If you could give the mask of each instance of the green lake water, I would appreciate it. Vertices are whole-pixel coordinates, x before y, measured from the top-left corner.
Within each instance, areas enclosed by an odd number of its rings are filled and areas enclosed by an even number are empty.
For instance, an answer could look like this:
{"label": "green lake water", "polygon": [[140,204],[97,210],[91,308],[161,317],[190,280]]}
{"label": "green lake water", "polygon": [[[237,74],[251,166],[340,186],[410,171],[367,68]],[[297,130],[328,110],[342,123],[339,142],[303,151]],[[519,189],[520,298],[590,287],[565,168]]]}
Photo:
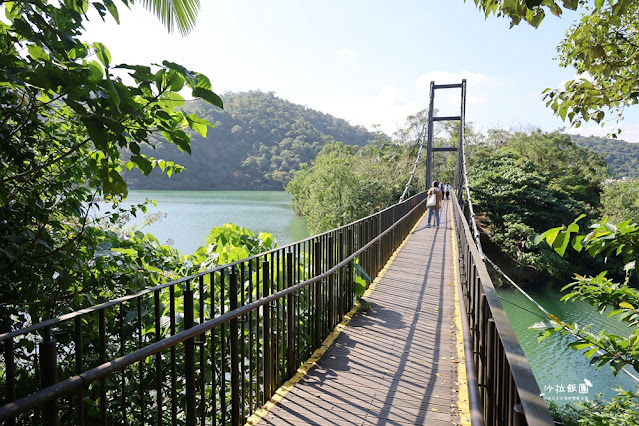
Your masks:
{"label": "green lake water", "polygon": [[135,204],[144,202],[146,198],[157,200],[157,206],[150,205],[148,213],[166,212],[165,218],[142,229],[143,232],[152,233],[162,244],[171,241],[173,246],[183,254],[192,253],[202,245],[211,228],[226,223],[233,223],[255,232],[267,232],[272,233],[280,246],[307,238],[309,235],[305,220],[295,215],[290,206],[291,195],[282,191],[152,191],[132,190],[123,204]]}
{"label": "green lake water", "polygon": [[[533,324],[543,320],[544,315],[538,308],[516,289],[509,287],[503,287],[497,291],[522,348],[530,364],[544,398],[563,405],[580,399],[592,399],[597,393],[604,393],[606,400],[617,393],[612,389],[620,386],[628,390],[633,390],[639,384],[622,371],[616,377],[609,366],[604,366],[599,369],[589,365],[589,360],[582,354],[585,350],[575,351],[566,345],[575,340],[568,336],[552,335],[538,343],[539,331],[528,329]],[[559,290],[551,287],[539,287],[526,290],[540,305],[566,322],[583,325],[594,324],[590,331],[597,333],[604,328],[607,332],[628,336],[631,332],[625,323],[600,315],[596,308],[585,302],[570,302],[566,303],[559,301],[562,295]],[[632,368],[628,368],[635,376],[639,376]]]}

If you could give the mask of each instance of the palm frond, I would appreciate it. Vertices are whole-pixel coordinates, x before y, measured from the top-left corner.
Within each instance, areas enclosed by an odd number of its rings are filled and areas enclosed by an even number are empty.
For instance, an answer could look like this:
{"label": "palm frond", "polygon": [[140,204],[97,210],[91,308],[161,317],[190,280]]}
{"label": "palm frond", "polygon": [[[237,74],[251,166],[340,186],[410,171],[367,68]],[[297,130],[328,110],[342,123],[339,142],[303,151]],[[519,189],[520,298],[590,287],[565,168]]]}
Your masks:
{"label": "palm frond", "polygon": [[200,0],[139,0],[139,4],[154,14],[165,26],[169,32],[173,32],[176,26],[182,36],[188,35],[195,26],[196,21],[200,8]]}

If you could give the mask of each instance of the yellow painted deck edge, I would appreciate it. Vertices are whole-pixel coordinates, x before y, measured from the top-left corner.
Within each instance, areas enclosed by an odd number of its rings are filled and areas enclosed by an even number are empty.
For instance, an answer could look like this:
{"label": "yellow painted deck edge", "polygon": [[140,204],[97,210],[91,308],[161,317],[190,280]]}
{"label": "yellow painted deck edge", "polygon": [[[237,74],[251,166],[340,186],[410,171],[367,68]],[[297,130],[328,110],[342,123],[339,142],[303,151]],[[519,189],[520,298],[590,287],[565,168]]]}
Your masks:
{"label": "yellow painted deck edge", "polygon": [[455,331],[456,339],[457,361],[458,361],[457,368],[459,388],[458,391],[457,406],[459,413],[460,425],[471,425],[469,400],[466,369],[465,365],[464,344],[461,319],[460,300],[458,290],[457,252],[456,245],[456,230],[453,215],[453,211],[451,206],[450,213],[451,222],[453,231],[451,235],[452,242],[454,278],[455,320]]}
{"label": "yellow painted deck edge", "polygon": [[[360,304],[356,304],[344,317],[344,318],[322,343],[321,347],[315,350],[311,357],[298,369],[296,374],[279,388],[267,403],[261,407],[247,419],[246,425],[255,425],[275,407],[286,395],[307,373],[319,360],[350,321],[359,308]],[[405,244],[408,238],[408,236],[400,245],[389,259],[378,275],[365,292],[363,298],[366,299],[372,292],[387,270],[398,253]],[[419,218],[411,231],[413,233],[425,215]]]}

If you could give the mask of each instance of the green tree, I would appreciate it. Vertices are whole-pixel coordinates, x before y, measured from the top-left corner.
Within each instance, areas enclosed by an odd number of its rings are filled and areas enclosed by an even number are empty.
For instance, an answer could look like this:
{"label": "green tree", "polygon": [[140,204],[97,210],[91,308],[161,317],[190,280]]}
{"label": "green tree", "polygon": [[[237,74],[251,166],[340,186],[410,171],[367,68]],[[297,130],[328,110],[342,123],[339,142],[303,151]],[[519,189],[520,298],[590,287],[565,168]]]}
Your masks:
{"label": "green tree", "polygon": [[639,223],[639,181],[617,181],[604,184],[604,192],[602,196],[603,211],[603,215],[609,217],[610,222],[617,223],[629,219],[635,222]]}
{"label": "green tree", "polygon": [[639,52],[639,4],[632,0],[597,0],[593,2],[574,0],[510,0],[506,1],[484,0],[474,0],[477,7],[487,15],[493,14],[510,18],[512,26],[519,24],[522,20],[537,28],[548,12],[556,16],[562,16],[563,9],[584,11],[579,22],[568,30],[565,37],[558,46],[560,67],[573,67],[582,77],[567,82],[562,88],[545,90],[545,98],[555,114],[577,128],[584,122],[591,120],[603,125],[605,117],[612,114],[618,122],[622,119],[624,109],[639,102],[639,69],[635,58]]}
{"label": "green tree", "polygon": [[[100,198],[117,203],[127,196],[127,186],[122,177],[123,170],[137,168],[147,175],[155,168],[171,174],[181,169],[172,162],[143,155],[141,148],[162,139],[186,152],[191,150],[188,128],[204,136],[212,124],[196,115],[179,111],[185,100],[178,92],[186,89],[193,95],[222,108],[222,101],[211,89],[209,81],[205,76],[168,61],[154,66],[113,64],[107,47],[101,43],[87,44],[80,40],[88,9],[93,7],[104,20],[109,16],[118,21],[118,10],[112,1],[93,2],[72,0],[58,2],[36,1],[4,2],[5,21],[0,21],[0,117],[0,248],[0,272],[4,279],[0,296],[3,304],[1,329],[9,328],[11,315],[28,313],[32,322],[86,302],[82,297],[88,292],[92,298],[114,291],[114,282],[106,280],[88,280],[99,266],[113,268],[112,264],[99,262],[101,251],[117,245],[110,236],[93,227],[89,217],[91,206]],[[132,83],[125,85],[122,74],[128,74]],[[118,213],[111,213],[111,219],[117,220]],[[132,207],[134,214],[140,207]]]}
{"label": "green tree", "polygon": [[[416,152],[411,153],[411,149],[394,144],[368,145],[360,149],[340,143],[334,143],[325,146],[310,166],[304,163],[286,188],[292,195],[292,206],[295,212],[306,218],[311,233],[317,233],[341,226],[374,213],[397,202],[402,194],[411,170]],[[423,180],[418,179],[413,181],[413,188],[423,187]]]}
{"label": "green tree", "polygon": [[504,255],[517,265],[518,269],[514,275],[524,272],[520,278],[534,281],[541,274],[545,277],[571,274],[573,265],[589,260],[582,256],[575,255],[568,262],[560,258],[549,249],[535,246],[534,237],[548,228],[548,224],[576,217],[581,212],[587,211],[593,217],[599,215],[601,183],[607,174],[607,167],[601,157],[572,143],[569,136],[557,132],[547,133],[535,131],[530,133],[515,133],[505,140],[500,135],[499,149],[489,138],[475,145],[469,158],[469,179],[474,204],[479,214],[479,223]]}

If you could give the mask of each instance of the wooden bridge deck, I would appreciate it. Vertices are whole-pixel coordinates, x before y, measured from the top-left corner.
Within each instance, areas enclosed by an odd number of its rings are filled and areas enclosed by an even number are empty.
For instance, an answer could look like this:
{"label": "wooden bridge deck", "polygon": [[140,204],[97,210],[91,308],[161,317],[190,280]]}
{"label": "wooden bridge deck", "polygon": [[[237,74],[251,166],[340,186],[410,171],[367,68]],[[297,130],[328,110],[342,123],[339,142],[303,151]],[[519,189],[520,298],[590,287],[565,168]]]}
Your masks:
{"label": "wooden bridge deck", "polygon": [[458,357],[458,334],[455,318],[455,288],[452,245],[452,219],[449,213],[451,201],[444,201],[440,228],[426,228],[426,215],[420,222],[392,260],[366,300],[372,305],[368,312],[359,311],[314,366],[286,393],[279,391],[280,399],[261,419],[260,424],[287,425],[314,424],[362,424],[416,424],[443,425],[460,424],[459,406],[458,398],[461,379],[465,386],[463,373],[458,377],[458,369],[463,370],[463,363]]}

